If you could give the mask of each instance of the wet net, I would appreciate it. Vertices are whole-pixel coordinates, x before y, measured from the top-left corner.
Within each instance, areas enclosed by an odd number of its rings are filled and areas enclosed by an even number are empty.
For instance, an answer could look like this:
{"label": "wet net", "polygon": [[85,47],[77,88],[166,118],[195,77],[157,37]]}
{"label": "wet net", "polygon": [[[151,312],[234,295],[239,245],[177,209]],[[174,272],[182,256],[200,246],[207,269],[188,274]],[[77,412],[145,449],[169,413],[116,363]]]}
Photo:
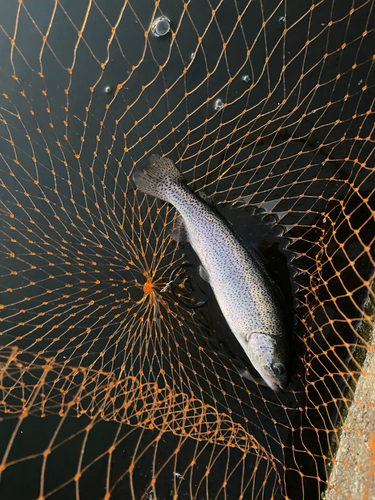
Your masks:
{"label": "wet net", "polygon": [[[286,1],[264,0],[142,0],[42,0],[2,0],[0,22],[0,418],[0,499],[134,499],[138,500],[193,499],[317,499],[329,486],[331,498],[352,498],[350,484],[353,473],[360,472],[359,498],[370,498],[375,468],[375,430],[371,323],[373,316],[374,170],[374,2],[367,0]],[[246,242],[262,251],[270,273],[289,301],[293,347],[293,374],[288,390],[276,393],[262,384],[226,326],[209,289],[197,286],[195,257],[187,245],[178,245],[168,237],[178,217],[174,207],[136,191],[131,173],[145,167],[152,152],[172,158],[194,190],[205,192]],[[200,310],[190,307],[199,294],[209,298]],[[348,440],[346,452],[336,453],[340,437]],[[350,455],[363,445],[364,456]],[[191,269],[180,267],[185,260],[194,264]]]}

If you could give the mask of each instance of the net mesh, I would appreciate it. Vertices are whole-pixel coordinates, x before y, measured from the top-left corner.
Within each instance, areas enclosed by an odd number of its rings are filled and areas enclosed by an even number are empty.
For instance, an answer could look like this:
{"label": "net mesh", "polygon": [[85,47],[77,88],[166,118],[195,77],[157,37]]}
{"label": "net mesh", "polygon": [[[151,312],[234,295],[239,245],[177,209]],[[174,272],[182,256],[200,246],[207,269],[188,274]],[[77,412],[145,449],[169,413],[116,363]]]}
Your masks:
{"label": "net mesh", "polygon": [[[367,0],[289,1],[261,0],[143,1],[3,0],[0,21],[0,286],[1,498],[35,499],[237,499],[318,498],[330,482],[329,471],[338,460],[347,483],[356,468],[363,474],[359,498],[370,498],[375,466],[373,393],[355,389],[375,376],[368,359],[373,349],[371,332],[374,223],[374,2]],[[293,375],[288,391],[276,393],[243,375],[251,368],[224,325],[213,298],[200,311],[186,307],[194,294],[194,278],[183,268],[171,285],[170,272],[192,256],[189,248],[177,245],[168,237],[176,220],[175,208],[136,191],[130,175],[145,166],[151,153],[166,155],[176,163],[194,190],[206,192],[245,240],[256,245],[266,257],[270,271],[289,298],[295,320]],[[358,416],[352,423],[348,449],[366,443],[367,463],[335,452],[340,434],[349,432],[346,417],[353,407],[367,412],[367,427]],[[332,488],[338,498],[352,498],[343,479]],[[162,17],[171,30],[163,36],[155,35]]]}

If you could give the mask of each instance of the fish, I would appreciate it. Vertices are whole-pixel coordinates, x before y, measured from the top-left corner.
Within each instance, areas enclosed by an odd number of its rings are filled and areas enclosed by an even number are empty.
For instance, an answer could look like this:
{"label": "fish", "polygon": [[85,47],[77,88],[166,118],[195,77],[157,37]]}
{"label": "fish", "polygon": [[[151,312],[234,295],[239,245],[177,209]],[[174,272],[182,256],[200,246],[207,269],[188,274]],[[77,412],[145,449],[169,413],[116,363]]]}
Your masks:
{"label": "fish", "polygon": [[133,180],[138,190],[172,204],[179,213],[178,222],[171,234],[172,238],[181,243],[189,243],[200,260],[200,276],[209,282],[226,322],[255,369],[270,388],[276,392],[287,387],[290,376],[289,370],[290,353],[287,316],[280,291],[267,272],[261,257],[254,248],[246,247],[234,230],[205,197],[198,196],[189,188],[183,175],[169,158],[151,155],[148,168],[133,173]]}

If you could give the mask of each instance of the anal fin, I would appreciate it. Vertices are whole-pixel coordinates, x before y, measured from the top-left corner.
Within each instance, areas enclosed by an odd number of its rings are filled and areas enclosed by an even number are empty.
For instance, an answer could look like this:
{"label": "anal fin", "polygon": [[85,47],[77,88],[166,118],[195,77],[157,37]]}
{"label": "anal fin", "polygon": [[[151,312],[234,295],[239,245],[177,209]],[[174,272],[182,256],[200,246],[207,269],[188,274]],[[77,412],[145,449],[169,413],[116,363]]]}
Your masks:
{"label": "anal fin", "polygon": [[173,230],[171,231],[170,236],[172,239],[179,243],[186,243],[188,242],[188,238],[187,233],[185,226],[181,217],[179,217],[175,226]]}

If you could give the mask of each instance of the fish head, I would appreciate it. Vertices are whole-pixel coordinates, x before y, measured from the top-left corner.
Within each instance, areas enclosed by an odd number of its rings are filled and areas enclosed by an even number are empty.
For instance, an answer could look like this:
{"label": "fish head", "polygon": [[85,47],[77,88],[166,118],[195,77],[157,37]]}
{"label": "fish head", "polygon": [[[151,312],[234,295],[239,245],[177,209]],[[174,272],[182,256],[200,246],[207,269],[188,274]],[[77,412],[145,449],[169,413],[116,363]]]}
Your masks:
{"label": "fish head", "polygon": [[268,386],[276,392],[281,389],[285,389],[288,384],[289,378],[287,367],[287,352],[281,336],[272,335],[264,332],[252,332],[246,338],[246,352],[252,364],[261,376]]}

